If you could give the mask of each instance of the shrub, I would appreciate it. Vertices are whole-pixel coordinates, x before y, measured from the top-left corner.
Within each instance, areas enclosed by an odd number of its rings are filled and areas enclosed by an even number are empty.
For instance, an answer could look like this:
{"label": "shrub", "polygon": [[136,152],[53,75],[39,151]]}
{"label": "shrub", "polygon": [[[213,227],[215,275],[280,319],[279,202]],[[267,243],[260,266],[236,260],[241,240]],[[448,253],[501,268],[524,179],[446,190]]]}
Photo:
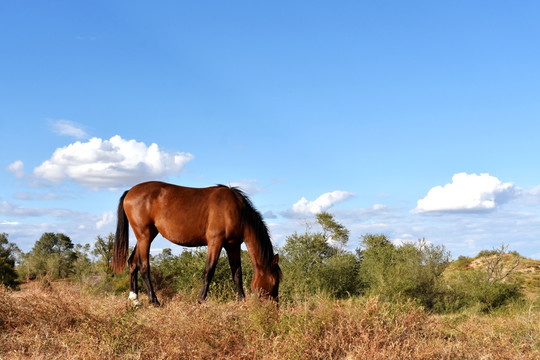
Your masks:
{"label": "shrub", "polygon": [[319,267],[319,273],[321,289],[322,289],[330,295],[339,298],[345,298],[350,296],[359,294],[358,275],[360,264],[357,257],[353,254],[349,253],[344,253],[340,254],[337,254],[327,259],[324,265]]}
{"label": "shrub", "polygon": [[361,262],[359,277],[366,293],[378,295],[387,300],[395,300],[401,298],[409,298],[416,299],[419,303],[428,308],[432,308],[441,290],[442,274],[449,262],[450,254],[443,247],[429,244],[423,239],[414,244],[407,244],[397,247],[384,235],[376,235],[368,234],[363,237],[363,250],[358,251]]}
{"label": "shrub", "polygon": [[[203,281],[203,274],[206,262],[207,249],[199,249],[192,251],[184,251],[178,256],[172,254],[171,249],[165,249],[158,255],[153,257],[151,266],[153,283],[156,289],[162,292],[162,295],[170,297],[179,292],[190,294],[195,297],[201,289]],[[231,299],[236,298],[236,293],[228,260],[224,250],[219,259],[209,291],[209,296],[213,298],[224,299]],[[250,284],[253,277],[253,270],[249,256],[246,251],[242,251],[242,268],[244,289],[249,289]]]}
{"label": "shrub", "polygon": [[479,270],[470,270],[468,271],[457,271],[447,276],[445,291],[438,298],[435,306],[438,311],[443,312],[453,312],[468,309],[484,312],[488,312],[519,299],[522,297],[519,283],[497,282],[487,281],[485,271]]}
{"label": "shrub", "polygon": [[473,259],[469,257],[463,256],[459,256],[457,260],[453,262],[454,267],[459,269],[462,268],[468,268],[470,265]]}
{"label": "shrub", "polygon": [[287,237],[285,245],[281,251],[280,264],[282,270],[285,275],[280,286],[281,297],[293,298],[296,294],[311,295],[316,293],[322,289],[321,269],[324,265],[325,261],[330,257],[330,250],[329,246],[321,233],[313,233],[308,230],[303,234],[294,233]]}
{"label": "shrub", "polygon": [[[290,300],[300,296],[309,296],[321,292],[338,298],[342,298],[359,293],[358,273],[360,265],[357,257],[344,249],[349,238],[349,231],[334,219],[333,215],[324,212],[317,214],[317,224],[308,224],[305,233],[301,234],[296,232],[286,238],[286,242],[280,253],[280,265],[284,274],[283,280],[280,286],[280,298]],[[322,230],[315,232],[310,229],[315,226],[319,226]]]}

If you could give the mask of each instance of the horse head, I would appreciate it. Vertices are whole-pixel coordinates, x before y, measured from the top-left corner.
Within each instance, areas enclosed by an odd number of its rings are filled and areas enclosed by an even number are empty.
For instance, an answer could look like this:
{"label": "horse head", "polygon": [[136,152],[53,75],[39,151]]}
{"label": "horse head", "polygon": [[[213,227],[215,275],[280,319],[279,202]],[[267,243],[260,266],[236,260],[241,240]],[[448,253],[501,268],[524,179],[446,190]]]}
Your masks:
{"label": "horse head", "polygon": [[266,271],[262,271],[256,274],[253,279],[251,286],[252,290],[260,295],[264,297],[268,297],[277,302],[278,298],[279,284],[282,277],[282,273],[280,268],[278,264],[279,260],[279,256],[276,254],[273,258],[271,263],[269,267]]}

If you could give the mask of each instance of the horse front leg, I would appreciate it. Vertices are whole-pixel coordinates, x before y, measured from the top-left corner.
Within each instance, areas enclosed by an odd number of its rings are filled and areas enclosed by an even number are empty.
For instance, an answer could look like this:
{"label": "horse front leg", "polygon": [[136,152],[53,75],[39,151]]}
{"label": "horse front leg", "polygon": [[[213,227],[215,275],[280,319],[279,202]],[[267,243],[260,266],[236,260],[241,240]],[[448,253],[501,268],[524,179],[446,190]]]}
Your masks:
{"label": "horse front leg", "polygon": [[234,283],[236,288],[238,302],[239,301],[243,300],[245,297],[243,286],[242,272],[241,265],[241,246],[240,244],[234,245],[226,248],[227,253]]}
{"label": "horse front leg", "polygon": [[204,274],[203,285],[200,293],[198,297],[198,302],[201,303],[206,299],[210,283],[213,277],[217,263],[219,259],[219,255],[221,251],[221,246],[213,245],[212,247],[209,243],[208,248]]}

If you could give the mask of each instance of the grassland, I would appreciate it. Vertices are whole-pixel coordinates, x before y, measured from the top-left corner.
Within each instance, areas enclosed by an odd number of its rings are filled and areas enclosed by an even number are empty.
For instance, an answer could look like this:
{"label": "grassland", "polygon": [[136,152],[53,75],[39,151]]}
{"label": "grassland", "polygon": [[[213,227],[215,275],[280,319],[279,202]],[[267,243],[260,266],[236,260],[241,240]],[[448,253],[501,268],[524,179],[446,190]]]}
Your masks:
{"label": "grassland", "polygon": [[251,297],[241,303],[210,300],[201,306],[191,296],[178,294],[171,298],[163,298],[163,305],[157,309],[145,303],[139,308],[131,307],[125,296],[98,294],[90,292],[83,287],[66,282],[47,283],[33,282],[24,286],[20,292],[0,288],[0,359],[298,359],[540,359],[540,310],[531,303],[522,307],[516,307],[488,315],[475,314],[433,315],[409,302],[399,304],[384,302],[372,297],[343,300],[335,300],[320,296],[290,302],[277,308],[271,303]]}

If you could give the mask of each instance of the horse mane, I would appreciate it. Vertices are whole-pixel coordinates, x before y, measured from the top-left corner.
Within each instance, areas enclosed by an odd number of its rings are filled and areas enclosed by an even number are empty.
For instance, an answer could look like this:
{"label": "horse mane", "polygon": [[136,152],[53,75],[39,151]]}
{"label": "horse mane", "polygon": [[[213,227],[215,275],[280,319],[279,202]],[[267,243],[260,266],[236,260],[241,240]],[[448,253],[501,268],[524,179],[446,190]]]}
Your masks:
{"label": "horse mane", "polygon": [[247,225],[251,227],[254,232],[256,240],[259,243],[263,259],[267,265],[272,262],[274,255],[273,248],[267,225],[264,221],[262,216],[245,193],[245,192],[237,187],[229,186],[219,184],[216,186],[229,188],[232,192],[238,196],[243,200],[242,217],[242,222],[244,226]]}

